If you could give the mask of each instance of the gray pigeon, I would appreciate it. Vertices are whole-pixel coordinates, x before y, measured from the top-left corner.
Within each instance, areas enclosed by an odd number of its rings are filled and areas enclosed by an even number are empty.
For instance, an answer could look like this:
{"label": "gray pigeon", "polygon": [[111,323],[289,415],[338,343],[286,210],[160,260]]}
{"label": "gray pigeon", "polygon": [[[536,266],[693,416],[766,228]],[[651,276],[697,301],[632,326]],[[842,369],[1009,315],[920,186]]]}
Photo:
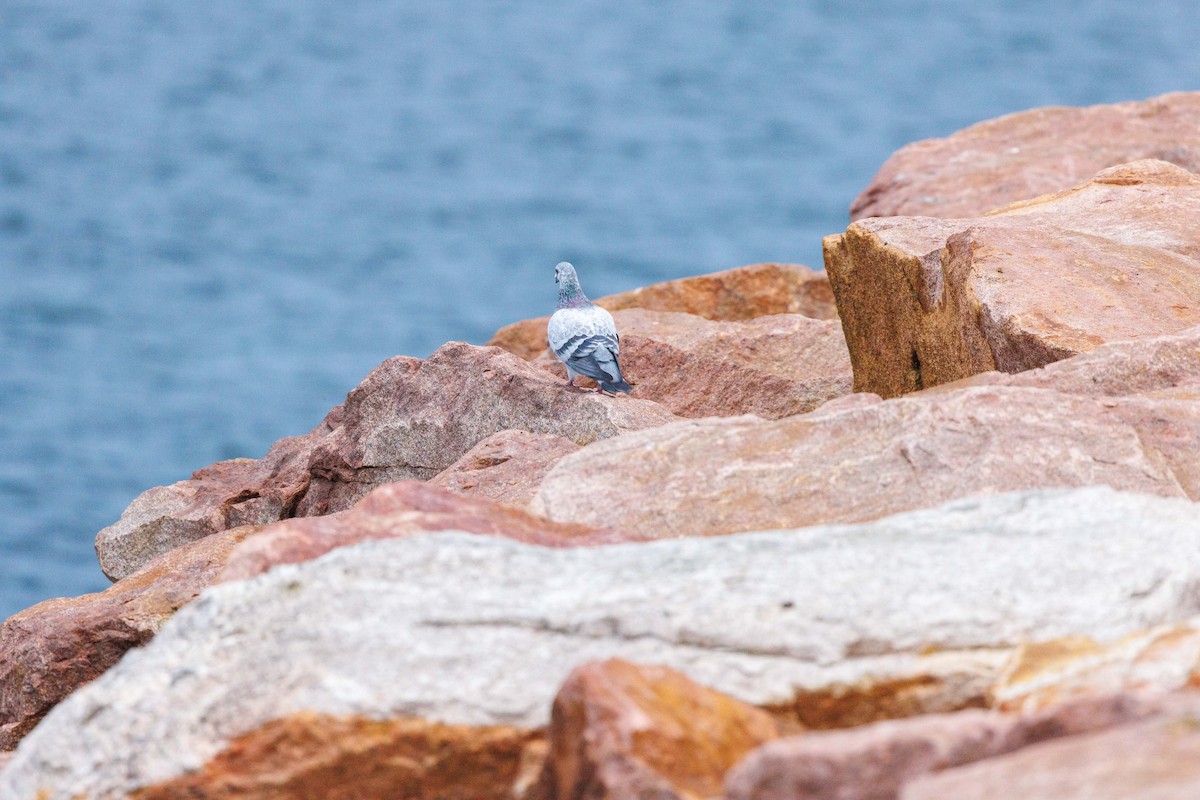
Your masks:
{"label": "gray pigeon", "polygon": [[623,378],[618,361],[619,339],[612,316],[606,310],[595,305],[584,295],[574,268],[570,263],[560,262],[555,269],[555,280],[559,287],[557,307],[548,324],[548,341],[554,352],[567,368],[569,386],[579,374],[594,379],[598,384],[598,391],[619,392],[630,392],[632,388]]}

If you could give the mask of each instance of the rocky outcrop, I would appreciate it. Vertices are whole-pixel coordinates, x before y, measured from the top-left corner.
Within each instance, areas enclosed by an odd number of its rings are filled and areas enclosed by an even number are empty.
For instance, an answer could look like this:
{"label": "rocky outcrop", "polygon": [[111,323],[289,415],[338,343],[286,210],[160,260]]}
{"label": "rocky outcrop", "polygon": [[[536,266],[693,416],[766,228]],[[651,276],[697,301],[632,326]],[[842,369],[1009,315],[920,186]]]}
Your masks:
{"label": "rocky outcrop", "polygon": [[588,546],[647,540],[646,536],[611,529],[553,522],[485,499],[460,496],[423,482],[401,481],[377,488],[350,510],[326,516],[288,520],[266,527],[231,550],[218,577],[220,581],[243,580],[282,564],[293,564],[310,560],[337,548],[368,541],[401,538],[423,532],[458,531],[505,538],[545,547]]}
{"label": "rocky outcrop", "polygon": [[825,241],[825,257],[854,369],[855,389],[890,397],[991,370],[1019,372],[1085,352],[1106,342],[1176,333],[1200,323],[1200,181],[1200,176],[1161,161],[1141,161],[1106,170],[1074,189],[1012,206],[985,217],[949,220],[914,217],[864,219]]}
{"label": "rocky outcrop", "polygon": [[545,726],[555,689],[575,665],[611,658],[661,664],[743,702],[783,709],[831,686],[865,687],[921,681],[924,701],[914,712],[946,711],[984,704],[998,672],[1019,643],[1075,635],[1112,640],[1152,626],[1180,622],[1197,615],[1195,586],[1200,582],[1200,516],[1191,502],[1084,489],[981,498],[859,526],[550,550],[495,538],[446,533],[344,547],[319,559],[212,588],[175,615],[154,640],[57,706],[23,741],[0,778],[0,795],[46,798],[122,796],[205,768],[236,740],[277,720],[308,712],[343,717],[370,712],[371,718],[529,731]]}
{"label": "rocky outcrop", "polygon": [[570,674],[555,698],[548,733],[549,751],[538,789],[529,800],[567,800],[585,797],[596,800],[653,797],[663,800],[717,797],[721,793],[725,773],[751,749],[780,735],[780,725],[764,711],[699,685],[677,671],[662,667],[613,660],[580,666]]}
{"label": "rocky outcrop", "polygon": [[517,508],[526,508],[548,470],[563,457],[579,450],[579,445],[563,436],[531,433],[523,430],[508,430],[493,435],[481,441],[453,464],[431,479],[429,483],[459,494],[482,497]]}
{"label": "rocky outcrop", "polygon": [[725,796],[729,800],[895,800],[904,785],[919,776],[1006,754],[1044,741],[1107,729],[1143,719],[1162,709],[1155,703],[1131,696],[1121,695],[1088,699],[1028,715],[1002,714],[973,710],[878,723],[844,731],[815,732],[776,740],[755,750],[728,774]]}
{"label": "rocky outcrop", "polygon": [[1013,753],[915,779],[900,794],[901,800],[1009,800],[1158,800],[1200,797],[1200,698],[1191,693],[1170,698],[1161,714],[1140,723],[1118,726],[1113,730],[1059,739]]}
{"label": "rocky outcrop", "polygon": [[1200,172],[1200,92],[1173,93],[1143,101],[1080,108],[1054,107],[1024,111],[973,125],[948,137],[911,143],[892,155],[849,209],[852,221],[866,217],[919,216],[950,218],[975,217],[1004,205],[1068,189],[1108,167],[1144,159],[1168,161],[1193,172]]}
{"label": "rocky outcrop", "polygon": [[675,418],[664,407],[643,401],[564,390],[550,375],[503,351],[449,342],[424,361],[400,356],[380,364],[315,430],[302,437],[280,440],[263,459],[226,461],[198,471],[189,480],[149,490],[134,501],[118,522],[97,534],[96,548],[104,573],[115,580],[130,574],[155,556],[171,548],[241,524],[261,524],[289,517],[323,515],[346,509],[376,486],[401,479],[429,479],[446,469],[481,440],[499,431],[516,429],[564,437],[580,445],[629,431],[662,424]]}
{"label": "rocky outcrop", "polygon": [[[681,312],[713,320],[737,321],[778,314],[798,314],[815,319],[830,320],[838,318],[828,278],[824,274],[800,265],[765,263],[751,265],[706,275],[689,277],[648,286],[595,300],[597,304],[610,311],[638,308],[654,311]],[[489,343],[529,360],[539,357],[547,351],[547,316],[514,323],[498,330]]]}
{"label": "rocky outcrop", "polygon": [[[850,393],[853,379],[848,353],[840,325],[834,320],[816,320],[796,314],[766,316],[739,322],[712,322],[696,315],[631,309],[613,313],[621,338],[621,364],[626,377],[634,386],[632,396],[660,403],[679,416],[693,418],[750,414],[773,419],[808,412],[832,398]],[[534,361],[565,380],[567,371],[549,351]],[[595,386],[594,382],[585,379],[583,386]]]}
{"label": "rocky outcrop", "polygon": [[172,615],[213,581],[234,546],[255,530],[249,526],[228,531],[222,536],[187,544],[160,556],[134,574],[102,592],[79,597],[48,600],[12,616],[0,626],[0,751],[11,749],[55,705],[80,686],[92,680],[114,665],[128,650],[149,641]]}
{"label": "rocky outcrop", "polygon": [[1043,388],[981,385],[943,392],[920,393],[886,402],[865,394],[834,400],[812,413],[775,421],[740,418],[680,422],[598,443],[561,460],[546,476],[529,510],[555,520],[596,526],[618,521],[622,528],[653,535],[708,535],[836,522],[858,522],[983,492],[1003,492],[1045,486],[1103,486],[1170,497],[1188,497],[1200,472],[1200,452],[1189,444],[1187,433],[1200,431],[1200,404],[1150,393],[1127,398],[1077,396]]}

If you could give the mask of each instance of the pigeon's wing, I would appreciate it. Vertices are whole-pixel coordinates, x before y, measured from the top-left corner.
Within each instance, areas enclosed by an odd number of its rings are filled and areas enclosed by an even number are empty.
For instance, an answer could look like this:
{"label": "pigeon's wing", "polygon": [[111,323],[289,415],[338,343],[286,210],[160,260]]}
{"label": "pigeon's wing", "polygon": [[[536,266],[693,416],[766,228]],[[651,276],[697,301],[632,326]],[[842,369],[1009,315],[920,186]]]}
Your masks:
{"label": "pigeon's wing", "polygon": [[551,318],[548,328],[548,340],[557,357],[572,370],[595,380],[603,386],[608,384],[625,385],[617,359],[619,351],[619,341],[611,315],[602,308],[593,306],[585,309],[561,309]]}

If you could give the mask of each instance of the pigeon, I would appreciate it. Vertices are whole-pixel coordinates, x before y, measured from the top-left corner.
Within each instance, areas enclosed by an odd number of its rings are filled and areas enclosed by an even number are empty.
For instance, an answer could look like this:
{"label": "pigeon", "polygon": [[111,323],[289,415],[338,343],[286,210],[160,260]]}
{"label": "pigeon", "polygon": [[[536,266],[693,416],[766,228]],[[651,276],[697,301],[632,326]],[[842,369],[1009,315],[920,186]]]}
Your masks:
{"label": "pigeon", "polygon": [[555,269],[555,280],[559,287],[557,307],[548,324],[548,341],[555,354],[566,367],[568,374],[568,387],[579,374],[594,379],[598,384],[597,392],[630,392],[633,388],[623,378],[618,361],[619,339],[612,316],[608,311],[593,304],[584,294],[573,266],[567,262],[560,262]]}

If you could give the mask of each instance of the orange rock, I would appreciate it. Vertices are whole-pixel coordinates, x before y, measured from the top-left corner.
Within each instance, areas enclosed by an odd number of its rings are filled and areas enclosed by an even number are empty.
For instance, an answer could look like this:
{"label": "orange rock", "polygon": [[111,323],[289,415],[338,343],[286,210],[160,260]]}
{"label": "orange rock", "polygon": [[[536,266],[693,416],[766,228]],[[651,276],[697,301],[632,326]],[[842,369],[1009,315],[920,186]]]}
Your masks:
{"label": "orange rock", "polygon": [[893,154],[850,208],[851,219],[892,216],[973,217],[1003,205],[1066,189],[1106,168],[1141,159],[1161,159],[1200,173],[1200,92],[1181,92],[1141,101],[1079,108],[1053,107],[1030,110],[979,123],[941,139],[931,139],[910,144]]}
{"label": "orange rock", "polygon": [[513,787],[520,784],[524,751],[537,748],[538,734],[514,728],[457,726],[412,719],[377,720],[311,713],[296,714],[270,723],[231,742],[227,748],[196,771],[131,793],[132,800],[173,800],[184,797],[199,800],[290,800],[294,798],[359,798],[445,798],[490,800],[513,796]]}
{"label": "orange rock", "polygon": [[904,787],[900,800],[1010,800],[1139,800],[1200,797],[1200,700],[1192,691],[1163,699],[1164,712],[1151,719],[1096,733],[1070,736],[957,768],[922,776]]}
{"label": "orange rock", "polygon": [[375,490],[350,510],[325,516],[286,520],[264,528],[232,550],[218,581],[242,580],[264,572],[274,566],[310,560],[337,548],[364,541],[404,537],[421,532],[451,530],[505,537],[526,543],[553,547],[590,545],[642,540],[643,536],[604,528],[555,523],[485,499],[465,496],[420,481],[402,481],[383,486]]}
{"label": "orange rock", "polygon": [[1111,643],[1101,644],[1088,637],[1076,637],[1022,645],[1013,655],[990,692],[993,705],[1008,710],[1029,710],[1046,707],[1074,697],[1135,690],[1176,690],[1190,686],[1200,688],[1200,619],[1194,624],[1160,626]]}
{"label": "orange rock", "polygon": [[991,370],[1016,373],[1091,350],[1106,342],[1176,333],[1200,323],[1200,183],[1200,176],[1161,161],[1141,161],[1106,170],[1075,189],[1004,208],[989,216],[951,220],[916,217],[871,218],[854,223],[841,235],[825,237],[825,258],[854,367],[855,389],[890,397]]}
{"label": "orange rock", "polygon": [[1003,714],[973,710],[947,714],[934,714],[837,731],[815,732],[779,739],[754,750],[728,774],[725,796],[730,800],[843,800],[850,798],[893,800],[904,783],[925,774],[990,758],[1060,737],[1108,729],[1145,718],[1159,710],[1154,703],[1129,696],[1091,698],[1029,715]]}
{"label": "orange rock", "polygon": [[483,440],[454,463],[429,481],[430,485],[439,486],[455,493],[486,498],[520,509],[526,508],[548,470],[563,457],[578,450],[580,446],[563,436],[531,433],[521,430],[508,430],[493,435]]}
{"label": "orange rock", "polygon": [[127,650],[149,641],[172,614],[210,584],[234,546],[255,529],[245,527],[228,531],[222,538],[197,541],[171,551],[104,591],[78,597],[47,600],[7,619],[0,628],[0,750],[10,750],[56,703],[115,664]]}
{"label": "orange rock", "polygon": [[[840,325],[834,320],[817,320],[796,314],[762,316],[751,320],[731,322],[711,321],[692,314],[631,309],[613,313],[621,338],[621,363],[627,379],[635,386],[631,396],[656,402],[682,417],[734,416],[747,413],[773,419],[810,411],[830,399],[850,393],[852,381],[850,362]],[[535,361],[565,380],[566,370],[548,350]]]}
{"label": "orange rock", "polygon": [[701,799],[720,794],[725,773],[751,749],[780,735],[779,725],[765,712],[695,683],[674,670],[659,666],[641,666],[614,659],[580,666],[571,673],[555,698],[548,735],[550,748],[542,778],[533,797],[539,800],[553,800],[652,797]]}
{"label": "orange rock", "polygon": [[[746,320],[761,316],[792,313],[823,320],[836,319],[837,314],[828,280],[824,274],[799,265],[766,263],[750,265],[720,272],[665,282],[601,298],[594,302],[611,312],[631,308],[687,313],[713,320]],[[490,342],[528,360],[536,359],[547,350],[546,328],[548,316],[510,324],[496,332]]]}

